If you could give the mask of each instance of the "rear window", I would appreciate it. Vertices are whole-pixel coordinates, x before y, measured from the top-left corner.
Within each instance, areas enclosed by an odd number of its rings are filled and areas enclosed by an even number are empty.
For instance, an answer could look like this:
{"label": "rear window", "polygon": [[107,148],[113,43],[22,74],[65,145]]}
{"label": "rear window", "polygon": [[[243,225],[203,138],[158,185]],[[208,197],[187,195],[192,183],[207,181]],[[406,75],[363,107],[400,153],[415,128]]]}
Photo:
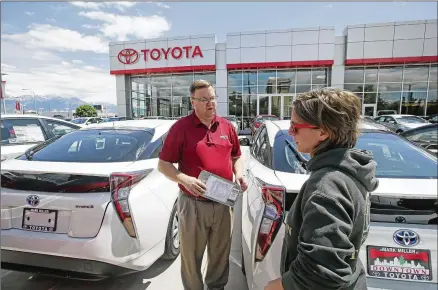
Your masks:
{"label": "rear window", "polygon": [[25,118],[21,119],[15,118],[10,119],[1,119],[1,145],[15,145],[33,143],[38,143],[46,141],[45,134],[42,126],[38,119],[34,118]]}
{"label": "rear window", "polygon": [[407,132],[407,133],[403,135],[405,137],[412,141],[417,142],[426,142],[437,143],[438,141],[438,126],[428,128],[415,130],[411,132]]}
{"label": "rear window", "polygon": [[[81,130],[70,133],[61,137],[53,142],[47,144],[33,154],[32,160],[36,161],[59,162],[87,162],[91,163],[108,162],[126,162],[149,158],[151,155],[151,146],[156,148],[155,144],[150,142],[153,136],[153,132],[150,133],[142,130],[114,130],[110,129],[106,130]],[[26,159],[25,154],[19,159]],[[161,143],[161,138],[156,141]]]}
{"label": "rear window", "polygon": [[[355,148],[372,151],[377,164],[376,177],[381,178],[402,178],[425,179],[436,179],[438,174],[437,163],[437,158],[427,151],[412,144],[398,135],[380,132],[364,132],[359,137]],[[295,142],[291,136],[287,135],[276,139],[274,147],[274,163],[276,170],[294,173],[298,173],[300,169],[292,151],[288,148],[284,139],[289,140],[295,147]],[[309,155],[306,154],[302,157],[309,159]]]}

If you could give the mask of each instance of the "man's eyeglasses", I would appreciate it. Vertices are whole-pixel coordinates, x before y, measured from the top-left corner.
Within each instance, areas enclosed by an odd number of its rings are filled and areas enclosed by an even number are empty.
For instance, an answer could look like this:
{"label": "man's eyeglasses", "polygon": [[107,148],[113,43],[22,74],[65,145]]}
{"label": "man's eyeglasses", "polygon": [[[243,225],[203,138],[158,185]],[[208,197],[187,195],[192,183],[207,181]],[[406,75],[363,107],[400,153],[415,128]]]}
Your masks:
{"label": "man's eyeglasses", "polygon": [[193,100],[196,100],[203,103],[209,103],[207,102],[215,103],[217,101],[217,97],[211,98],[194,98],[192,97]]}
{"label": "man's eyeglasses", "polygon": [[296,134],[298,133],[298,129],[304,128],[313,129],[319,129],[319,127],[312,125],[304,123],[293,123],[292,121],[290,126],[289,133],[292,134]]}

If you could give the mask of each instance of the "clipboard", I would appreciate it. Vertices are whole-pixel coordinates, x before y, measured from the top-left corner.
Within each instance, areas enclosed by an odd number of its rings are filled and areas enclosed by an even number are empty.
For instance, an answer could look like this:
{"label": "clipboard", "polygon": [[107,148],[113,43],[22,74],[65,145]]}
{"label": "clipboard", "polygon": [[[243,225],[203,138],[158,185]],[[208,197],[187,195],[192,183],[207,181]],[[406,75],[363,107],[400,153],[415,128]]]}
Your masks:
{"label": "clipboard", "polygon": [[204,170],[200,174],[198,178],[201,181],[206,185],[206,190],[202,197],[203,197],[231,207],[235,207],[234,206],[241,191],[240,185],[234,182],[228,180]]}

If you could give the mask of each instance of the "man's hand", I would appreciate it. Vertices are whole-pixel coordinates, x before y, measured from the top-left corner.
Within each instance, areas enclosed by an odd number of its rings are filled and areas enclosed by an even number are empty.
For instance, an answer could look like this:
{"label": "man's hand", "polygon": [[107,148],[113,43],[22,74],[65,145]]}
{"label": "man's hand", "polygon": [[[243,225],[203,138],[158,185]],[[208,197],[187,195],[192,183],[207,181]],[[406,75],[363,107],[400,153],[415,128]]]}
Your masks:
{"label": "man's hand", "polygon": [[264,290],[284,290],[282,283],[281,278],[278,278],[278,279],[271,281],[265,286]]}
{"label": "man's hand", "polygon": [[242,176],[236,176],[236,180],[239,185],[241,186],[242,192],[246,191],[248,187],[247,183],[246,182],[244,177]]}
{"label": "man's hand", "polygon": [[196,196],[204,195],[206,188],[205,184],[196,178],[194,177],[189,176],[185,176],[182,180],[182,185],[191,193]]}

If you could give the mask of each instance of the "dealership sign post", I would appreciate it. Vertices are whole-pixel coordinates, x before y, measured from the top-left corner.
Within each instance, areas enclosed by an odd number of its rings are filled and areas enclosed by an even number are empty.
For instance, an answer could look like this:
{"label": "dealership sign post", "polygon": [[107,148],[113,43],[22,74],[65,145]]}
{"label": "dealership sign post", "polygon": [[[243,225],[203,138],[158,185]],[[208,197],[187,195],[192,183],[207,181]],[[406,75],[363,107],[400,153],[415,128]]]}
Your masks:
{"label": "dealership sign post", "polygon": [[[164,58],[167,60],[172,58],[177,60],[182,58],[191,59],[198,57],[202,58],[204,57],[201,48],[198,46],[185,46],[181,47],[175,46],[177,47],[161,48],[145,49],[141,50],[142,57],[145,62],[152,61],[158,61]],[[120,51],[118,55],[118,59],[120,63],[127,64],[134,64],[139,60],[140,56],[139,52],[136,50],[131,48],[127,48]]]}

